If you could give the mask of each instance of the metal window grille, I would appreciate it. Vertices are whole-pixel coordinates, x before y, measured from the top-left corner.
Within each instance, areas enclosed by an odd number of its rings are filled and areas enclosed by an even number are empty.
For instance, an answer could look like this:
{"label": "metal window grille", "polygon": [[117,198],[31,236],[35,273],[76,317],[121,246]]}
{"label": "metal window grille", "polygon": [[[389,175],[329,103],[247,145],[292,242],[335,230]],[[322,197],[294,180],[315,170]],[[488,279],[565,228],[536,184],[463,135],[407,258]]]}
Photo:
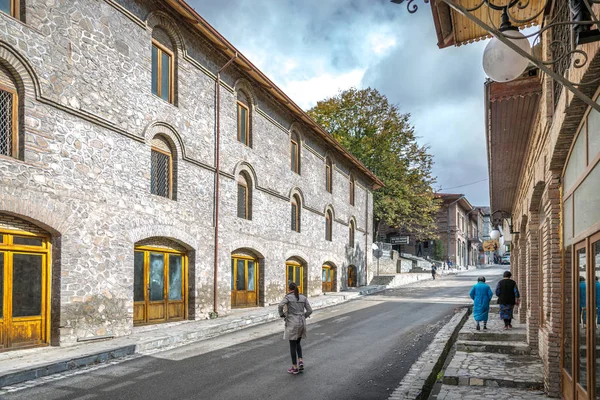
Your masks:
{"label": "metal window grille", "polygon": [[248,219],[248,203],[247,199],[248,195],[247,190],[248,190],[246,186],[238,183],[238,192],[237,213],[239,218]]}
{"label": "metal window grille", "polygon": [[153,150],[152,149],[151,162],[151,193],[159,196],[168,197],[170,196],[170,181],[171,177],[170,164],[170,156],[166,154]]}
{"label": "metal window grille", "polygon": [[[559,75],[564,76],[571,62],[571,55],[567,54],[573,49],[571,31],[572,33],[572,25],[566,24],[562,25],[557,25],[552,28],[552,42],[550,45],[553,60],[559,60],[554,66],[555,72]],[[571,12],[567,1],[560,1],[555,3],[556,8],[553,22],[565,22],[571,20]],[[554,107],[556,107],[562,91],[562,84],[555,80],[553,84],[554,100]],[[561,55],[564,58],[560,59]]]}
{"label": "metal window grille", "polygon": [[14,100],[11,92],[0,90],[0,155],[12,156],[13,140],[13,104]]}

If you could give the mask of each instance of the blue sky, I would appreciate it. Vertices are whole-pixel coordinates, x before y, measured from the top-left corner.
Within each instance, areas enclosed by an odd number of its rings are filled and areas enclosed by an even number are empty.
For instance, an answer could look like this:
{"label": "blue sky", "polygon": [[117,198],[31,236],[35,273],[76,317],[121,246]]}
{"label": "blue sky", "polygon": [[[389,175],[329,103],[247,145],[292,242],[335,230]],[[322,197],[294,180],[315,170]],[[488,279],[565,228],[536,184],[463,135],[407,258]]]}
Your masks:
{"label": "blue sky", "polygon": [[308,109],[318,101],[350,87],[374,87],[383,93],[405,113],[409,113],[420,143],[429,145],[435,161],[434,172],[438,179],[437,189],[454,193],[464,193],[473,205],[489,205],[488,181],[462,187],[456,187],[488,178],[484,122],[484,73],[480,62],[485,42],[438,50],[430,6],[421,0],[414,0],[420,9],[414,14],[409,14],[405,5],[395,5],[386,0],[188,0],[189,4],[304,109]]}

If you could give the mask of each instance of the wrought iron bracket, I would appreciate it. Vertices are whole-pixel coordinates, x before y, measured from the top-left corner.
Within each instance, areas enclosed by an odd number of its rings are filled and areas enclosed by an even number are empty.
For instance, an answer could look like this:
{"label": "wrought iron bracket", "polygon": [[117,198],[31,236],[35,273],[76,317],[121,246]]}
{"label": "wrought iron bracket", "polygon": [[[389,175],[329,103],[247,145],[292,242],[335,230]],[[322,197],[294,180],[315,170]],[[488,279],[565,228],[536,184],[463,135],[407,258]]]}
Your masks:
{"label": "wrought iron bracket", "polygon": [[[509,227],[510,233],[511,235],[515,234],[519,234],[521,233],[513,230],[513,225],[512,216],[510,213],[503,210],[496,210],[491,213],[491,218],[493,226],[502,225],[504,220],[507,219],[509,220]],[[496,218],[495,215],[500,215]]]}
{"label": "wrought iron bracket", "polygon": [[[559,60],[545,61],[523,50],[502,33],[499,27],[488,24],[473,14],[473,12],[485,6],[492,10],[502,9],[506,11],[514,7],[522,9],[530,5],[530,1],[521,2],[513,1],[503,7],[494,4],[494,0],[481,0],[474,8],[468,8],[462,5],[460,0],[436,0],[446,4],[451,8],[499,40],[520,55],[528,60],[546,74],[566,88],[587,105],[600,112],[600,105],[594,101],[577,87],[584,83],[575,83],[570,81],[562,75],[557,73],[550,67]],[[540,38],[541,34],[554,26],[565,25],[590,28],[600,25],[600,19],[593,12],[592,5],[598,3],[600,0],[553,0],[557,1],[567,1],[576,3],[585,10],[588,20],[553,21],[536,32],[526,36]],[[588,62],[588,56],[580,47],[566,52],[561,56],[575,55],[582,58],[576,59],[572,63],[575,68],[581,68]],[[545,4],[533,17],[526,20],[519,20],[509,14],[512,21],[520,25],[534,22],[548,6],[552,0],[546,0]],[[407,3],[407,9],[409,13],[415,13],[418,9],[418,5],[414,4],[415,0],[390,0],[397,4]],[[429,0],[423,0],[424,3],[429,3]],[[559,42],[554,45],[562,45],[567,47]],[[598,84],[598,80],[590,83]]]}

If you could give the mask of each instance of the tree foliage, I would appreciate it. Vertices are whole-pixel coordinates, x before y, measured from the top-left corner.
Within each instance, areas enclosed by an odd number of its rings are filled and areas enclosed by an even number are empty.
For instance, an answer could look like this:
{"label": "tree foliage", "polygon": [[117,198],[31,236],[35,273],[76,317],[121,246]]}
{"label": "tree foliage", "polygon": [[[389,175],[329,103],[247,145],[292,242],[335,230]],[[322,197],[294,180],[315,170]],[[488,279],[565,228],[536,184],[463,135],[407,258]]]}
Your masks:
{"label": "tree foliage", "polygon": [[374,192],[374,227],[376,236],[381,223],[415,233],[418,239],[427,239],[436,237],[435,217],[439,206],[432,188],[435,181],[431,171],[433,160],[428,147],[419,145],[413,128],[409,123],[409,114],[402,114],[396,105],[391,104],[385,96],[373,88],[361,89],[351,88],[333,97],[320,101],[307,113],[384,182],[385,187]]}

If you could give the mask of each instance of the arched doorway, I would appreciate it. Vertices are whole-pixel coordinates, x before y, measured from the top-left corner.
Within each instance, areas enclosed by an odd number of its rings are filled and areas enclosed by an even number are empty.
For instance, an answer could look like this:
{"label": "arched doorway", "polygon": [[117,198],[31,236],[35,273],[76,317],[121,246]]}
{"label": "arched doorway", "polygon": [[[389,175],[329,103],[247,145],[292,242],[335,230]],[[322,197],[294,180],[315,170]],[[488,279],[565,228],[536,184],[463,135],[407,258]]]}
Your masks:
{"label": "arched doorway", "polygon": [[136,245],[134,255],[134,325],[150,324],[182,320],[187,317],[187,255],[184,249],[168,240],[158,238],[154,240],[149,240]]}
{"label": "arched doorway", "polygon": [[301,293],[306,294],[304,291],[305,287],[304,277],[305,269],[303,264],[298,261],[294,259],[291,259],[286,262],[286,292],[289,283],[294,282],[298,285],[299,291]]}
{"label": "arched doorway", "polygon": [[[49,338],[49,320],[50,309],[49,292],[50,273],[49,269],[50,249],[49,235],[35,229],[33,232],[0,228],[0,350],[12,349],[47,345]],[[18,226],[28,226],[28,222],[24,222]],[[4,216],[0,213],[0,223]]]}
{"label": "arched doorway", "polygon": [[348,268],[348,287],[356,287],[357,285],[357,270],[355,266],[351,264]]}
{"label": "arched doorway", "polygon": [[251,253],[247,252],[233,252],[231,260],[231,308],[254,307],[259,305],[259,263],[258,258]]}
{"label": "arched doorway", "polygon": [[335,267],[329,264],[324,264],[322,267],[322,293],[329,292],[336,292],[335,284],[336,280],[335,273]]}

